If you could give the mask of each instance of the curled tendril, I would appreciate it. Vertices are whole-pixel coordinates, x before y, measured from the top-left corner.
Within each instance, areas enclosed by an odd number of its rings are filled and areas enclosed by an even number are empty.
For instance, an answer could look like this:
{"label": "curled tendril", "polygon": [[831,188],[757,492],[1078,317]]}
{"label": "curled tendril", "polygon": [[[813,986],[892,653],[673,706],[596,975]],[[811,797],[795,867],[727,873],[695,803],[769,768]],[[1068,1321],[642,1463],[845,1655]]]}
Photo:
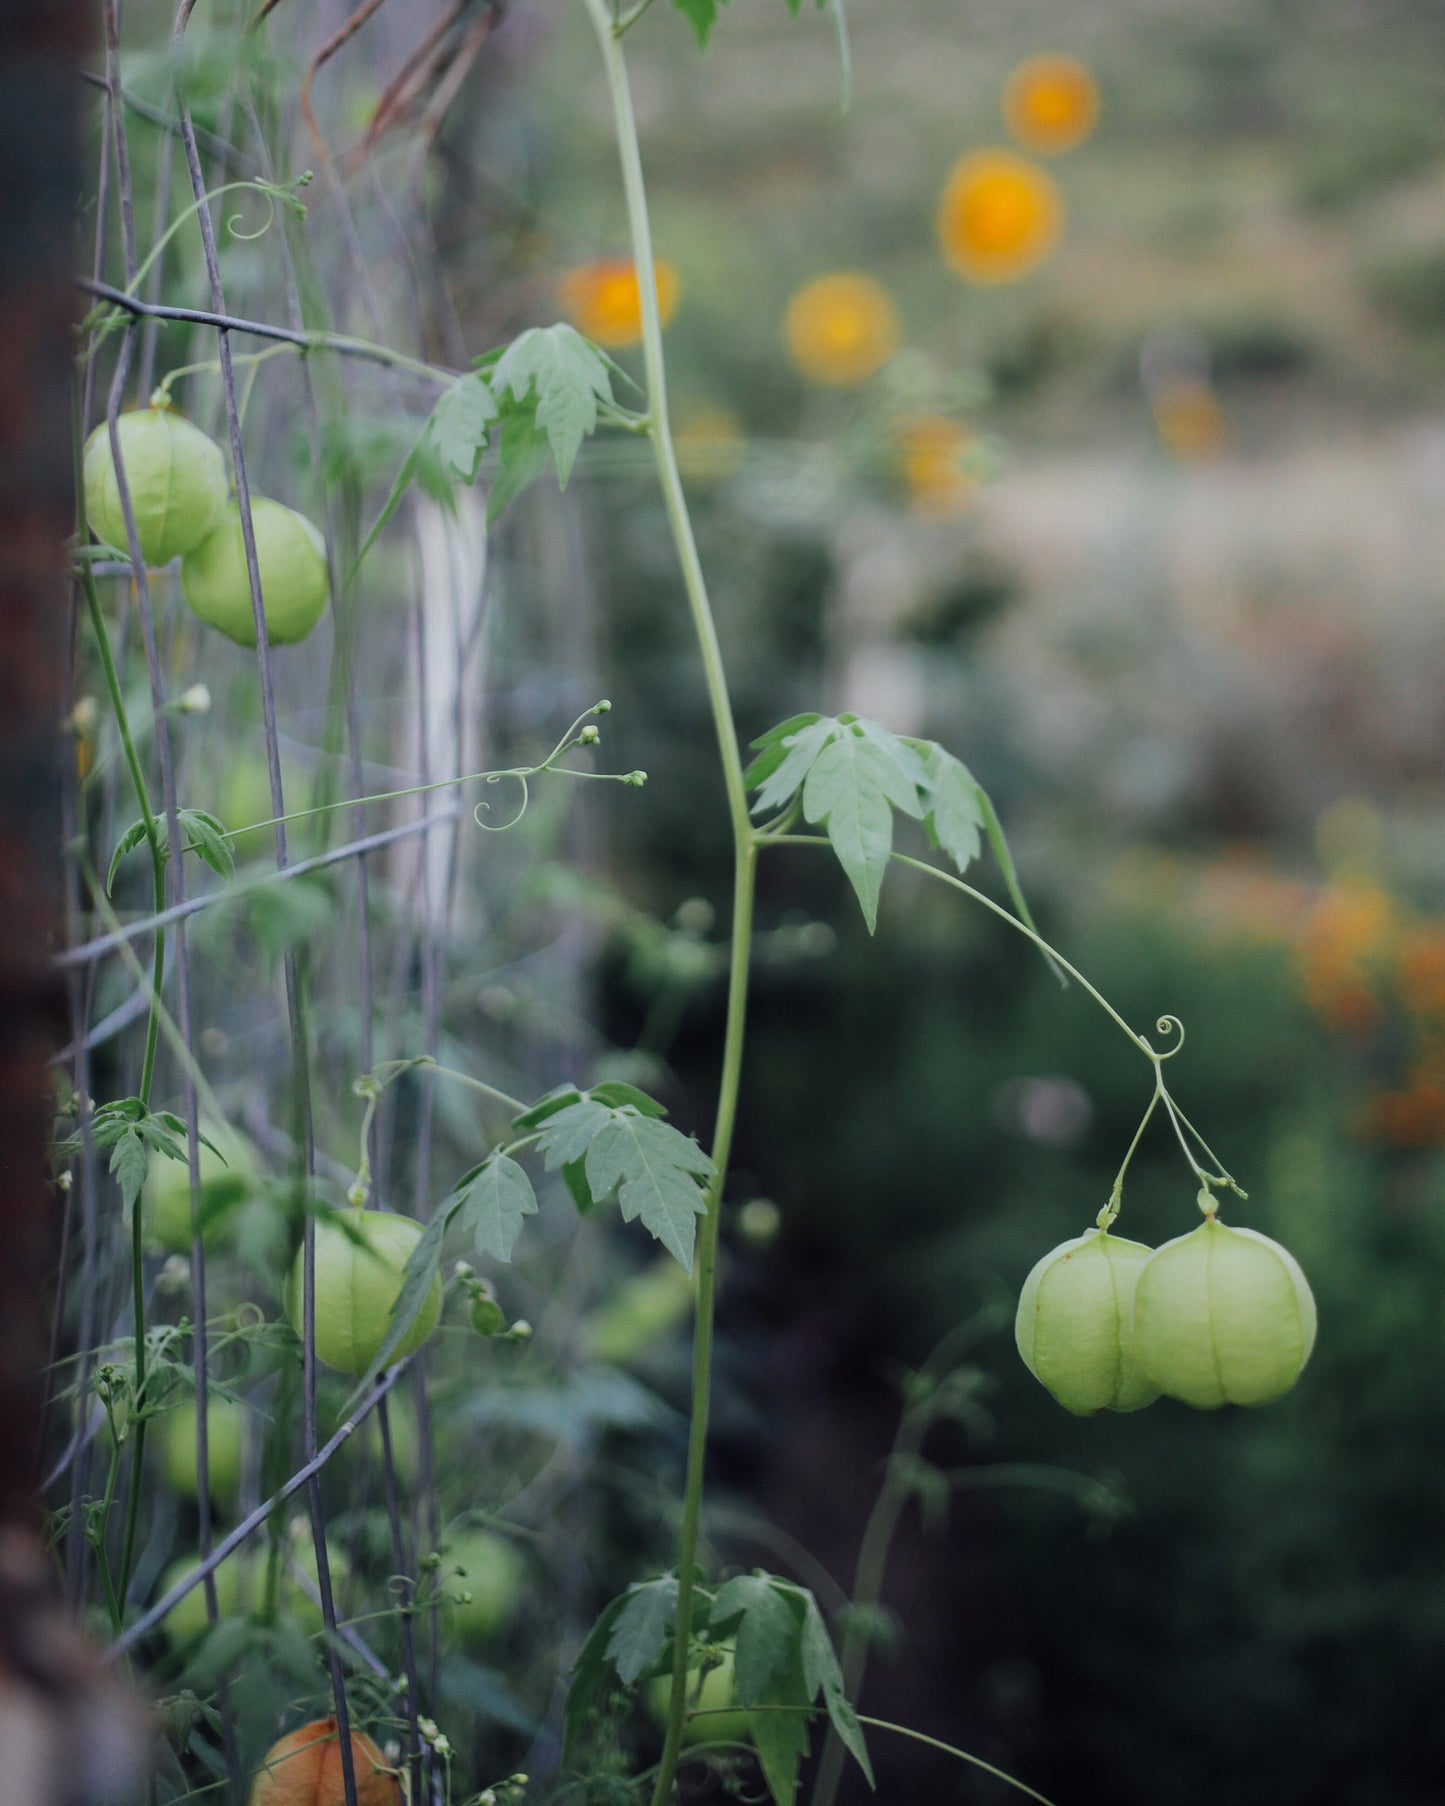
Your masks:
{"label": "curled tendril", "polygon": [[267,216],[257,228],[251,231],[241,231],[241,222],[244,216],[238,212],[227,217],[226,227],[230,237],[240,242],[252,242],[264,236],[276,222],[277,214],[277,197],[272,191],[261,189],[267,200]]}
{"label": "curled tendril", "polygon": [[1170,1014],[1163,1014],[1156,1020],[1155,1033],[1163,1037],[1177,1036],[1175,1044],[1166,1051],[1156,1052],[1154,1057],[1161,1061],[1173,1058],[1181,1051],[1186,1039],[1185,1027],[1179,1018]]}
{"label": "curled tendril", "polygon": [[267,1320],[265,1313],[256,1303],[245,1301],[234,1309],[233,1318],[236,1329],[243,1332],[259,1329]]}
{"label": "curled tendril", "polygon": [[483,813],[491,808],[486,801],[479,802],[474,808],[473,815],[478,827],[488,832],[504,832],[516,826],[525,814],[530,803],[530,793],[526,774],[517,770],[488,775],[486,782],[493,785],[505,777],[514,777],[521,786],[521,803],[513,817],[505,823],[491,824],[482,819]]}

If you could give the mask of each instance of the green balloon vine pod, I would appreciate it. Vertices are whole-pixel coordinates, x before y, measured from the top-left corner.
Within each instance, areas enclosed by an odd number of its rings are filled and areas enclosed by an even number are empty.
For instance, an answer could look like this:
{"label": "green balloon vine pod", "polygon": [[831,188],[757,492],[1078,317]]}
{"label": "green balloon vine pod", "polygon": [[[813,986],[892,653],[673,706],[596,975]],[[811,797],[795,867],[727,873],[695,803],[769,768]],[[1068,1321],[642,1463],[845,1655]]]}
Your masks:
{"label": "green balloon vine pod", "polygon": [[1065,1409],[1082,1416],[1108,1409],[1127,1413],[1154,1402],[1161,1390],[1141,1373],[1133,1347],[1132,1315],[1136,1281],[1154,1252],[1140,1243],[1114,1236],[1102,1225],[1061,1244],[1038,1261],[1024,1283],[1015,1320],[1015,1338],[1024,1363]]}
{"label": "green balloon vine pod", "polygon": [[[199,429],[167,407],[150,406],[120,415],[116,429],[142,556],[149,565],[161,566],[191,551],[211,530],[224,508],[229,488],[222,449]],[[102,541],[128,553],[129,543],[107,423],[102,423],[89,435],[82,454],[87,523]]]}
{"label": "green balloon vine pod", "polygon": [[[299,643],[308,636],[325,610],[329,587],[324,538],[307,518],[277,501],[253,496],[251,511],[268,640],[278,645]],[[205,537],[184,557],[181,572],[182,593],[196,616],[242,646],[253,647],[257,644],[252,600],[239,507],[232,501]]]}
{"label": "green balloon vine pod", "polygon": [[1162,1392],[1204,1411],[1227,1404],[1260,1405],[1280,1397],[1294,1385],[1309,1358],[1316,1336],[1317,1310],[1308,1282],[1294,1257],[1277,1242],[1251,1229],[1230,1228],[1217,1220],[1213,1198],[1205,1186],[1199,1197],[1206,1220],[1194,1231],[1161,1245],[1139,1275],[1134,1302],[1134,1350],[1141,1369]]}
{"label": "green balloon vine pod", "polygon": [[[414,1219],[378,1211],[353,1209],[344,1218],[318,1221],[315,1233],[315,1340],[317,1359],[338,1371],[358,1377],[366,1372],[386,1337],[409,1258],[423,1232]],[[438,1273],[418,1315],[392,1355],[398,1360],[414,1352],[433,1333],[442,1311],[443,1287]],[[303,1333],[303,1257],[298,1249],[284,1288],[284,1312],[299,1335]]]}

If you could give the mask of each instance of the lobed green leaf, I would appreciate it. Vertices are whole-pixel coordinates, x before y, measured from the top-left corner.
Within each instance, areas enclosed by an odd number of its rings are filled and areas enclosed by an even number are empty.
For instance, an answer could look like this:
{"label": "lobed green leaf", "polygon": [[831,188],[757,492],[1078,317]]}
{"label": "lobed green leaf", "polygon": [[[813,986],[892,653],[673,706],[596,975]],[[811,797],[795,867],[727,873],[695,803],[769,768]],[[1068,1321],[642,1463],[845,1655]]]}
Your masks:
{"label": "lobed green leaf", "polygon": [[875,931],[879,893],[892,849],[892,809],[896,807],[918,819],[923,815],[918,795],[894,757],[874,740],[854,730],[826,744],[810,768],[803,789],[803,814],[810,823],[823,826],[858,897],[870,933]]}
{"label": "lobed green leaf", "polygon": [[455,1209],[451,1213],[470,1236],[478,1253],[510,1263],[515,1242],[526,1217],[536,1214],[539,1207],[530,1181],[522,1168],[506,1154],[495,1153],[465,1177],[454,1193]]}
{"label": "lobed green leaf", "polygon": [[631,1685],[656,1664],[671,1633],[676,1619],[678,1584],[675,1574],[629,1587],[620,1612],[613,1622],[605,1651],[623,1684]]}
{"label": "lobed green leaf", "polygon": [[535,427],[545,434],[561,486],[564,490],[583,439],[597,429],[598,403],[613,400],[609,370],[600,352],[570,326],[560,323],[524,332],[502,353],[491,375],[497,397],[502,398],[509,392],[518,404],[533,400]]}

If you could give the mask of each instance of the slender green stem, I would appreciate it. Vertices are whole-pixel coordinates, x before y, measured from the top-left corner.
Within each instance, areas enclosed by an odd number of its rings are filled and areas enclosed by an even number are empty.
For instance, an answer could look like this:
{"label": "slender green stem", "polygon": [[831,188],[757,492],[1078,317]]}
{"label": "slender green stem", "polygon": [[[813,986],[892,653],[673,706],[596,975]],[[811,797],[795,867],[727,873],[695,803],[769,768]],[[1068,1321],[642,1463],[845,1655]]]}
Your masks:
{"label": "slender green stem", "polygon": [[1005,1771],[958,1747],[905,1726],[869,1716],[858,1715],[858,1723],[869,1727],[889,1732],[946,1754],[987,1774],[1045,1806],[1054,1806],[1049,1799]]}
{"label": "slender green stem", "polygon": [[1123,1183],[1129,1167],[1163,1093],[1161,1070],[1156,1066],[1156,1084],[1154,1092],[1126,1152],[1111,1190],[1109,1198],[1096,1220],[1098,1227],[1107,1229],[1116,1219],[1119,1213]]}
{"label": "slender green stem", "polygon": [[[151,860],[154,910],[158,915],[166,905],[165,859],[160,832],[134,742],[94,578],[88,566],[81,565],[81,580],[113,711],[140,808]],[[141,1200],[137,1196],[132,1213],[131,1253],[133,1298],[135,1407],[142,1410],[147,1380],[143,1258],[144,1227]],[[122,1608],[130,1580],[139,1515],[146,1419],[140,1415],[134,1429],[118,1590]],[[160,1027],[161,995],[164,976],[165,929],[156,930],[152,959],[151,996],[139,1091],[143,1105],[149,1107]],[[80,431],[74,433],[79,544],[88,540],[83,472],[80,468]]]}
{"label": "slender green stem", "polygon": [[641,12],[614,23],[604,0],[583,0],[596,32],[610,90],[641,308],[648,419],[662,495],[677,554],[701,659],[722,768],[734,844],[734,901],[727,1017],[712,1155],[716,1169],[705,1199],[706,1213],[698,1235],[691,1416],[679,1555],[672,1680],[664,1748],[652,1796],[655,1806],[663,1806],[670,1796],[683,1733],[688,1648],[694,1599],[694,1567],[699,1537],[706,1449],[721,1199],[736,1117],[746,1017],[757,843],[748,812],[741,755],[717,633],[686,502],[670,426],[653,253],[640,148],[620,36]]}
{"label": "slender green stem", "polygon": [[618,18],[610,28],[614,39],[619,41],[646,13],[651,7],[653,0],[637,0],[636,4]]}
{"label": "slender green stem", "polygon": [[[890,856],[893,861],[918,871],[967,895],[1026,937],[1053,963],[1080,984],[1122,1031],[1133,1045],[1153,1061],[1160,1057],[1143,1035],[1135,1031],[1099,991],[1033,928],[967,882],[926,862],[895,851]],[[830,848],[830,842],[822,835],[773,834],[762,839],[762,844]]]}
{"label": "slender green stem", "polygon": [[96,1557],[97,1567],[114,1633],[119,1636],[123,1622],[123,1612],[112,1577],[105,1542],[105,1537],[115,1494],[119,1465],[119,1445],[115,1437],[114,1421],[110,1423],[112,1445],[106,1485],[98,1517],[98,1532],[91,1538]]}
{"label": "slender green stem", "polygon": [[[1246,1195],[1176,1105],[1163,1079],[1162,1065],[1179,1051],[1183,1037],[1183,1025],[1173,1016],[1161,1014],[1156,1023],[1158,1033],[1178,1036],[1174,1046],[1164,1053],[1152,1046],[1145,1036],[1135,1031],[1094,985],[1027,922],[1019,919],[969,883],[924,861],[893,851],[889,858],[953,888],[977,902],[1030,940],[1059,971],[1075,980],[1154,1066],[1156,1093],[1144,1120],[1146,1124],[1155,1104],[1162,1101],[1188,1165],[1201,1183],[1225,1185],[1242,1197]],[[755,837],[759,846],[795,846],[830,847],[829,841],[821,835],[770,833]],[[1185,1138],[1186,1127],[1218,1170],[1210,1175],[1200,1167]],[[1134,1150],[1132,1145],[1124,1163],[1125,1170]],[[1134,1146],[1144,1131],[1142,1122]]]}
{"label": "slender green stem", "polygon": [[[165,861],[158,823],[151,804],[131,729],[94,579],[87,566],[80,565],[80,579],[84,591],[111,704],[140,809],[152,865],[154,907],[157,915],[165,909]],[[148,1105],[153,1077],[159,1027],[158,1006],[164,972],[165,932],[162,928],[156,932],[152,974],[152,1003],[148,1023],[139,1094]],[[83,497],[83,485],[78,485],[77,493]],[[86,530],[82,517],[81,532],[83,538]]]}
{"label": "slender green stem", "polygon": [[[860,1725],[894,1734],[941,1752],[978,1769],[1045,1806],[1055,1806],[1052,1801],[1012,1775],[969,1752],[906,1726],[872,1716],[857,1714],[857,1721]],[[812,1718],[820,1715],[822,1708],[814,1706],[757,1706],[749,1709],[753,1713],[785,1712]],[[735,1711],[737,1707],[699,1708],[690,1715],[700,1721],[727,1711]]]}

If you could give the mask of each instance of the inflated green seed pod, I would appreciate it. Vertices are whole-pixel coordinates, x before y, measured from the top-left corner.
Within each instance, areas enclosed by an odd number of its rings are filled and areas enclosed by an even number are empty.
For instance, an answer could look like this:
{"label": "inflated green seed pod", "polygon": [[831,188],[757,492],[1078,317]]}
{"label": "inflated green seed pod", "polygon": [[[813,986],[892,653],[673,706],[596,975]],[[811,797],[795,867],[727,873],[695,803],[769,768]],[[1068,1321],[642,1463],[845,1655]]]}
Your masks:
{"label": "inflated green seed pod", "polygon": [[1141,1374],[1131,1344],[1131,1311],[1135,1282],[1153,1250],[1096,1227],[1048,1252],[1031,1270],[1022,1289],[1015,1323],[1016,1343],[1027,1367],[1066,1409],[1081,1416],[1109,1409],[1123,1412],[1141,1409],[1159,1396],[1159,1388]]}
{"label": "inflated green seed pod", "polygon": [[[263,497],[252,497],[251,510],[268,639],[271,644],[293,644],[307,638],[324,611],[329,590],[324,538],[306,517],[276,501]],[[195,614],[240,645],[256,646],[255,624],[239,507],[229,503],[207,535],[184,557],[181,573],[183,596]]]}
{"label": "inflated green seed pod", "polygon": [[1228,1227],[1210,1215],[1195,1231],[1161,1245],[1140,1274],[1135,1293],[1134,1349],[1141,1368],[1162,1392],[1200,1409],[1215,1409],[1226,1403],[1255,1406],[1276,1399],[1292,1387],[1312,1352],[1316,1331],[1316,1307],[1308,1282],[1293,1256],[1279,1244],[1253,1230]]}
{"label": "inflated green seed pod", "polygon": [[[228,488],[225,459],[220,447],[204,433],[168,408],[148,407],[120,415],[116,426],[142,554],[148,565],[159,566],[190,551],[211,531],[226,503]],[[128,554],[129,544],[107,424],[101,423],[87,439],[82,458],[87,523],[100,540]]]}
{"label": "inflated green seed pod", "polygon": [[[340,1372],[360,1376],[367,1370],[389,1332],[392,1309],[400,1293],[406,1264],[422,1234],[421,1226],[410,1218],[369,1210],[349,1212],[346,1229],[334,1221],[318,1221],[315,1233],[315,1344],[318,1359]],[[393,1354],[397,1360],[415,1351],[429,1337],[439,1320],[443,1296],[441,1277],[437,1273],[419,1314]],[[303,1333],[303,1251],[298,1249],[284,1289],[284,1309],[298,1335]],[[353,1240],[347,1229],[354,1230],[361,1240]]]}
{"label": "inflated green seed pod", "polygon": [[516,1545],[506,1537],[486,1529],[465,1529],[448,1538],[442,1548],[445,1575],[442,1593],[445,1623],[465,1642],[484,1642],[498,1636],[510,1625],[522,1603],[527,1579],[527,1563]]}
{"label": "inflated green seed pod", "polygon": [[[247,1414],[243,1405],[218,1397],[207,1400],[208,1490],[213,1505],[227,1503],[235,1495],[240,1483]],[[162,1471],[168,1485],[183,1496],[195,1499],[198,1490],[196,1447],[198,1410],[194,1399],[170,1412],[161,1420],[159,1440]]]}
{"label": "inflated green seed pod", "polygon": [[[199,1127],[203,1138],[198,1147],[201,1219],[205,1246],[211,1248],[224,1241],[234,1209],[254,1192],[258,1179],[258,1160],[251,1142],[228,1125],[202,1118]],[[145,1242],[153,1249],[168,1253],[188,1253],[192,1242],[191,1196],[188,1161],[177,1161],[152,1152],[141,1196]]]}

